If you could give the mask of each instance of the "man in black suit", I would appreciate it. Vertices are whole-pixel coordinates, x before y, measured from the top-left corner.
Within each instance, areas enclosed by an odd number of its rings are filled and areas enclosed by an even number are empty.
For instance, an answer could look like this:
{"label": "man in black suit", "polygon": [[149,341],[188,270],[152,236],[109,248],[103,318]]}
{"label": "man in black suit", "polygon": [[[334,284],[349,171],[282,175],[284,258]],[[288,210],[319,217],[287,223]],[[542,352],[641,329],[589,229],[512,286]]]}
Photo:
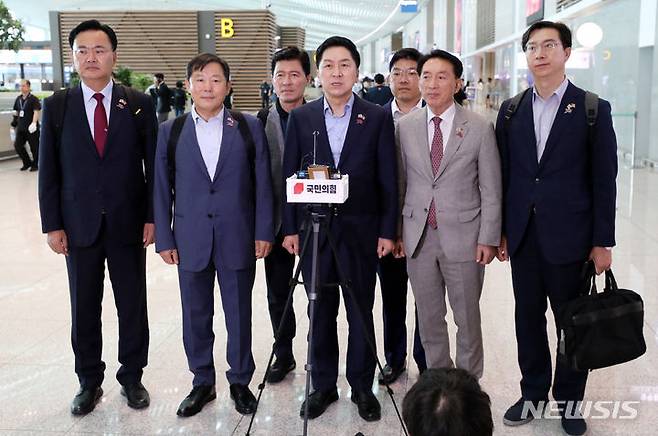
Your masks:
{"label": "man in black suit", "polygon": [[164,73],[154,73],[154,86],[150,90],[153,98],[156,102],[156,110],[158,123],[162,123],[168,119],[171,110],[172,98],[172,92],[164,81]]}
{"label": "man in black suit", "polygon": [[[565,65],[571,53],[571,32],[565,24],[546,21],[540,21],[531,25],[522,37],[522,47],[536,84],[524,93],[513,116],[507,113],[511,100],[504,101],[499,113],[496,130],[503,172],[504,204],[504,234],[498,254],[500,260],[510,259],[515,301],[515,318],[518,359],[521,372],[521,398],[507,410],[504,416],[504,424],[514,426],[530,422],[534,417],[528,414],[529,407],[541,410],[546,403],[551,385],[554,399],[563,403],[561,424],[568,435],[583,435],[588,428],[578,409],[583,398],[587,379],[587,371],[575,371],[559,359],[556,363],[554,377],[546,328],[547,298],[554,315],[566,303],[578,297],[582,281],[581,271],[588,258],[595,263],[597,274],[609,269],[612,262],[612,248],[615,244],[615,208],[617,164],[616,139],[612,124],[610,103],[602,99],[595,100],[598,114],[594,126],[589,127],[586,112],[586,92],[572,84],[565,75]],[[556,317],[556,331],[561,331]]]}
{"label": "man in black suit", "polygon": [[[31,93],[31,84],[29,80],[23,79],[20,84],[21,93],[15,100],[14,107],[14,115],[11,125],[15,130],[16,135],[14,145],[16,152],[22,160],[23,164],[20,170],[23,171],[27,170],[34,171],[38,169],[39,120],[41,105],[39,99]],[[31,160],[24,146],[28,142],[32,156]]]}
{"label": "man in black suit", "polygon": [[[310,162],[304,157],[313,156],[313,134],[318,131],[316,163],[334,167],[350,177],[349,197],[345,203],[331,209],[322,206],[322,211],[330,216],[327,228],[334,237],[341,266],[351,284],[352,293],[343,292],[349,328],[346,375],[352,389],[352,402],[357,404],[359,415],[366,421],[380,420],[381,414],[380,404],[371,390],[376,363],[374,354],[368,345],[368,340],[374,341],[373,310],[377,260],[391,252],[394,247],[398,214],[396,164],[393,123],[391,113],[378,106],[365,101],[352,92],[352,87],[357,80],[360,56],[353,42],[343,37],[335,36],[327,39],[317,49],[316,61],[324,96],[292,111],[288,121],[283,163],[283,176],[287,178],[298,170],[301,162]],[[314,325],[314,333],[312,378],[314,391],[309,397],[308,418],[319,417],[338,397],[336,386],[338,372],[338,340],[336,326],[340,294],[337,285],[323,287],[320,293]],[[305,207],[288,203],[284,207],[283,217],[284,247],[291,253],[299,254],[299,240],[308,229],[301,229],[306,213]],[[324,228],[320,231],[319,268],[319,282],[325,284],[338,282],[337,265],[332,256]],[[310,285],[312,265],[310,253],[301,260],[304,282]],[[302,405],[301,416],[305,415],[305,405]]]}
{"label": "man in black suit", "polygon": [[367,93],[365,95],[365,99],[370,102],[378,105],[383,106],[389,102],[393,97],[391,90],[385,83],[385,78],[381,73],[377,73],[374,77],[375,82],[375,86],[368,89]]}
{"label": "man in black suit", "polygon": [[43,129],[40,146],[39,200],[43,233],[47,234],[48,245],[56,253],[65,255],[69,280],[72,315],[72,343],[80,388],[71,405],[71,412],[77,416],[91,412],[102,395],[105,364],[101,359],[102,347],[101,312],[105,266],[107,262],[118,314],[119,336],[118,360],[121,364],[116,376],[131,408],[143,408],[149,405],[149,394],[140,381],[147,362],[149,335],[146,302],[145,260],[147,247],[154,240],[153,207],[153,167],[157,128],[151,100],[148,96],[114,84],[110,78],[116,62],[117,39],[113,29],[94,20],[79,23],[69,34],[75,68],[81,79],[81,84],[69,90],[60,91],[45,100],[43,112]]}
{"label": "man in black suit", "polygon": [[[395,382],[406,368],[407,341],[406,317],[408,278],[406,257],[400,256],[402,241],[402,237],[400,232],[395,251],[379,260],[378,271],[382,296],[384,350],[386,362],[383,372],[379,377],[379,384],[389,384]],[[394,96],[383,108],[390,111],[395,122],[403,116],[424,106],[419,86],[419,75],[417,71],[417,65],[422,53],[413,48],[403,48],[395,53],[389,63],[391,90]],[[421,342],[417,321],[416,321],[413,344],[413,356],[420,373],[427,369],[425,352]]]}

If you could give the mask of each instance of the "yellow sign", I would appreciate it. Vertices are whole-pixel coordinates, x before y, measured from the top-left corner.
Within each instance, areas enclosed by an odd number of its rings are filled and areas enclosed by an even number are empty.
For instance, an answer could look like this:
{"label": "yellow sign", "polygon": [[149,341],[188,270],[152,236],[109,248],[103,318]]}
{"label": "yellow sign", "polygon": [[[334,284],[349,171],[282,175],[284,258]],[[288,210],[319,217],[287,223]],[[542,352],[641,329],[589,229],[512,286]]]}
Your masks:
{"label": "yellow sign", "polygon": [[230,18],[221,18],[220,23],[220,33],[222,38],[231,38],[233,37],[235,32],[233,27],[234,21]]}

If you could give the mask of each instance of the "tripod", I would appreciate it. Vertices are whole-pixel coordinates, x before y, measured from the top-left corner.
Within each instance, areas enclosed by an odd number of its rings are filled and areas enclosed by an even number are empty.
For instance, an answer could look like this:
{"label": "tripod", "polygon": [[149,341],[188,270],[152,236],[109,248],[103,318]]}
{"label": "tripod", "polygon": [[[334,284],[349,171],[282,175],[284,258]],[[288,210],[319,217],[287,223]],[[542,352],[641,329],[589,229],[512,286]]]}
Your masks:
{"label": "tripod", "polygon": [[[303,431],[304,436],[308,435],[308,416],[311,375],[313,364],[312,354],[314,337],[314,325],[316,306],[319,291],[322,286],[331,286],[335,284],[318,284],[319,270],[319,241],[320,227],[324,228],[338,275],[340,286],[347,292],[357,308],[359,322],[364,331],[368,331],[363,314],[354,295],[350,282],[346,279],[339,260],[335,242],[327,225],[327,211],[317,211],[315,205],[307,205],[307,216],[302,228],[306,229],[304,238],[299,255],[300,259],[290,282],[290,289],[280,323],[275,334],[275,338],[269,358],[267,367],[262,380],[258,387],[258,393],[255,411],[251,417],[246,436],[249,436],[260,402],[275,354],[275,350],[286,319],[291,309],[294,290],[298,284],[303,284],[299,279],[302,267],[302,260],[306,252],[311,235],[313,235],[312,254],[311,287],[307,294],[309,302],[309,329],[307,339],[308,344],[307,353],[307,360],[304,368],[306,372],[304,404],[305,405]],[[366,335],[366,339],[371,352],[375,358],[379,372],[383,374],[383,369],[377,355],[374,335]],[[394,407],[405,436],[408,434],[390,386],[386,383],[385,387]]]}

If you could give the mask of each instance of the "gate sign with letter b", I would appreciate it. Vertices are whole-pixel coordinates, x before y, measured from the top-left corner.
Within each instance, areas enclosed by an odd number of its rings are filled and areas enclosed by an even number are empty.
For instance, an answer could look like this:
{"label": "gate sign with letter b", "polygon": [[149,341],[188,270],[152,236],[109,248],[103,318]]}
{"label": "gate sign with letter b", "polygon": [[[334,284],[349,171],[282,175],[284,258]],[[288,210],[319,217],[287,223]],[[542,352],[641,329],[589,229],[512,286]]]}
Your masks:
{"label": "gate sign with letter b", "polygon": [[221,18],[220,23],[220,33],[222,38],[231,38],[233,37],[235,32],[233,27],[234,23],[232,19],[230,18]]}

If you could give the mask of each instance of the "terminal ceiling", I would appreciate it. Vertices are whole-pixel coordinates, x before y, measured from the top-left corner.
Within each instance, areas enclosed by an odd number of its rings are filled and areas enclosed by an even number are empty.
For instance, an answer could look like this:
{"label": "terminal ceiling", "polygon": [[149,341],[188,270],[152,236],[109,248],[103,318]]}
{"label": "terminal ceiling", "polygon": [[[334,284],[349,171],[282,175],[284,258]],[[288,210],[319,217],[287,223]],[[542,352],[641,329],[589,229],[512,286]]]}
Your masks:
{"label": "terminal ceiling", "polygon": [[[394,32],[416,15],[414,14],[400,13],[400,0],[215,0],[211,1],[187,0],[99,0],[95,1],[83,0],[51,0],[47,3],[33,0],[5,0],[5,3],[14,14],[28,25],[48,30],[49,26],[48,10],[74,11],[97,10],[215,10],[260,9],[268,8],[274,13],[278,26],[292,26],[301,27],[306,30],[306,49],[313,49],[328,36],[337,35],[346,36],[361,45]],[[419,0],[421,7],[428,0]],[[102,21],[102,15],[98,18]]]}

